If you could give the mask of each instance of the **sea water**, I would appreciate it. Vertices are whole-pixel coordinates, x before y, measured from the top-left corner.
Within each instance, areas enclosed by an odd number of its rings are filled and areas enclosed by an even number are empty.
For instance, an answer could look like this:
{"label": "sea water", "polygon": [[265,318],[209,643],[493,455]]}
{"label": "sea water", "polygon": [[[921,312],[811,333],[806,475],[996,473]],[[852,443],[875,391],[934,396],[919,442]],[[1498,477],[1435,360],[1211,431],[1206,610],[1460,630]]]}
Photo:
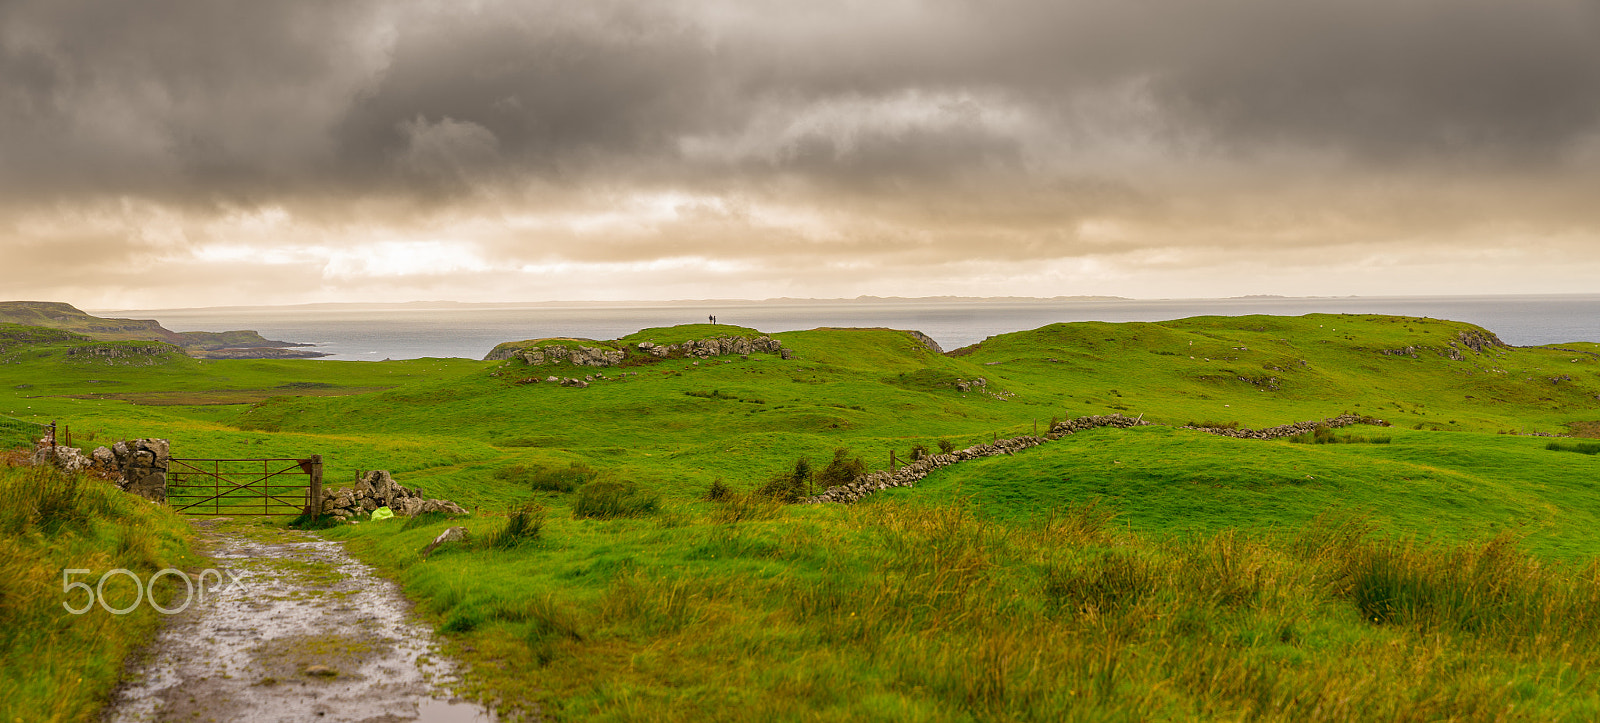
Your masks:
{"label": "sea water", "polygon": [[948,350],[976,343],[992,335],[1031,329],[1060,321],[1160,321],[1202,315],[1348,313],[1404,315],[1463,321],[1484,326],[1512,345],[1535,345],[1579,341],[1600,341],[1600,295],[1547,295],[1541,296],[1284,298],[1249,298],[1178,300],[817,300],[739,301],[502,306],[442,305],[436,309],[413,305],[383,309],[340,307],[240,307],[207,309],[95,311],[100,316],[155,319],[173,331],[222,331],[250,328],[273,340],[308,343],[331,359],[364,360],[459,357],[480,359],[499,342],[552,337],[612,339],[646,328],[705,322],[711,314],[721,323],[755,328],[767,333],[827,327],[884,327],[922,331]]}

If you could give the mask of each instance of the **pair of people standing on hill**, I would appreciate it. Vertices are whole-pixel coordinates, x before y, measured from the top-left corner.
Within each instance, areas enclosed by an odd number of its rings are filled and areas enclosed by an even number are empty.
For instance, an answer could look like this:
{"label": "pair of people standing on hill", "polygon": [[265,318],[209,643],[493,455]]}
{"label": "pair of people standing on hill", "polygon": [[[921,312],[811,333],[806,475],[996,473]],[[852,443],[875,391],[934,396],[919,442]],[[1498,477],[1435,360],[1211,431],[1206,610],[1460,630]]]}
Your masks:
{"label": "pair of people standing on hill", "polygon": [[717,323],[716,318],[717,317],[713,315],[709,315],[708,318],[709,322],[713,325]]}

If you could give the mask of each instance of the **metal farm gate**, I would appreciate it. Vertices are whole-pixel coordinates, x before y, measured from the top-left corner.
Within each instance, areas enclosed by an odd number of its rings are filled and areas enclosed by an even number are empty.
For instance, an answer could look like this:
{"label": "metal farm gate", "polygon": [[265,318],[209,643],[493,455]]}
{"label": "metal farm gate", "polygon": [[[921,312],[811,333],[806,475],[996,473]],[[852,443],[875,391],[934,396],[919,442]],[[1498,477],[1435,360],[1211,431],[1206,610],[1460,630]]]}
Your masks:
{"label": "metal farm gate", "polygon": [[319,454],[306,459],[211,459],[171,458],[167,476],[167,502],[176,512],[194,515],[299,515],[303,512],[316,515],[320,512],[322,493],[322,460]]}

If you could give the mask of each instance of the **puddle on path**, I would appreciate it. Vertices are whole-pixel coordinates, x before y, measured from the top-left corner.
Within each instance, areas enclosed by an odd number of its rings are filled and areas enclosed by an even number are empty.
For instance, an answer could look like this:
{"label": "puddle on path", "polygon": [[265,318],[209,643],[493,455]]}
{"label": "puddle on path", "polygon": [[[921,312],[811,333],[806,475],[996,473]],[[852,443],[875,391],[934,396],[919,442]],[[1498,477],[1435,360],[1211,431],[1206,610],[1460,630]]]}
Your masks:
{"label": "puddle on path", "polygon": [[395,585],[344,552],[340,543],[323,540],[310,533],[216,520],[198,520],[200,542],[224,577],[207,581],[219,590],[170,619],[141,659],[130,667],[129,680],[118,690],[102,718],[108,723],[156,721],[342,722],[359,723],[491,723],[495,719],[485,708],[467,701],[440,699],[454,679],[451,664],[437,656],[429,628],[410,618],[411,605]]}

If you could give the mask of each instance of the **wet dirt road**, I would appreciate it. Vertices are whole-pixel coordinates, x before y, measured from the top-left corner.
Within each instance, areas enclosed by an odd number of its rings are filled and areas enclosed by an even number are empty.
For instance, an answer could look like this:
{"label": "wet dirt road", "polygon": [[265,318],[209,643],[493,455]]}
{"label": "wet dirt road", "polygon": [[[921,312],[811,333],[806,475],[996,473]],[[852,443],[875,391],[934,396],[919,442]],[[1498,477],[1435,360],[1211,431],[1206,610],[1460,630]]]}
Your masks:
{"label": "wet dirt road", "polygon": [[304,721],[470,723],[494,720],[481,706],[445,699],[453,675],[450,663],[436,656],[430,630],[410,617],[411,606],[395,584],[345,553],[339,543],[323,540],[310,533],[225,520],[196,520],[199,541],[221,574],[206,581],[216,591],[169,619],[150,648],[131,665],[128,680],[114,696],[102,719],[110,723],[142,721],[199,721],[300,722]]}

